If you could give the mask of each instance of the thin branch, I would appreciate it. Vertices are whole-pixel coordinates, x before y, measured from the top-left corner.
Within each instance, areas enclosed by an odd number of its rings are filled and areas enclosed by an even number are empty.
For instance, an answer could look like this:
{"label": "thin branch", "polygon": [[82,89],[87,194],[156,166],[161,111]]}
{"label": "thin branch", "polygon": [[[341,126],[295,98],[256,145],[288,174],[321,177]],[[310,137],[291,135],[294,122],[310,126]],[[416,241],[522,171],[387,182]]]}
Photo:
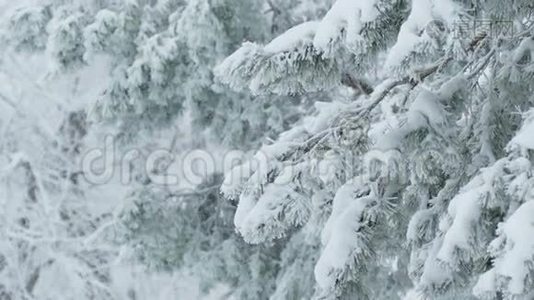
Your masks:
{"label": "thin branch", "polygon": [[466,77],[469,79],[472,79],[478,74],[485,69],[491,60],[491,59],[495,53],[495,49],[492,49],[483,59],[482,63],[479,64],[474,70],[467,74],[466,73]]}
{"label": "thin branch", "polygon": [[10,99],[4,95],[0,93],[0,100],[2,100],[4,102],[14,110],[18,112],[19,111],[17,105]]}
{"label": "thin branch", "polygon": [[291,151],[286,153],[279,158],[282,160],[286,160],[291,158],[295,159],[295,155],[302,159],[302,154],[309,153],[327,140],[328,136],[348,122],[355,119],[360,119],[365,117],[378,106],[395,87],[406,84],[410,84],[412,89],[428,77],[444,67],[447,63],[451,61],[452,57],[447,57],[438,60],[429,66],[423,69],[415,71],[415,76],[407,76],[401,79],[388,81],[379,88],[377,87],[373,89],[373,92],[370,97],[372,103],[364,107],[358,107],[357,110],[333,121],[332,126],[315,134]]}

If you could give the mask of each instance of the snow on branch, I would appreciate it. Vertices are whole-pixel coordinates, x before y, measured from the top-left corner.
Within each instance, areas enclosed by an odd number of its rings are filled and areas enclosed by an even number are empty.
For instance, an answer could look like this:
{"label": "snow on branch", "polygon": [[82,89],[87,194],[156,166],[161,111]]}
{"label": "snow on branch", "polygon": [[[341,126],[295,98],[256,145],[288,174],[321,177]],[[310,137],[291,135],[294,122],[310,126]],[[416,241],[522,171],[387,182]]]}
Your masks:
{"label": "snow on branch", "polygon": [[324,248],[318,261],[315,267],[315,278],[323,293],[333,293],[338,284],[345,281],[350,269],[362,264],[362,259],[369,256],[371,251],[368,247],[366,234],[364,234],[368,219],[368,208],[373,202],[373,197],[369,195],[370,191],[368,187],[362,186],[363,178],[357,177],[349,181],[338,190],[333,201],[333,210],[322,232],[322,242]]}
{"label": "snow on branch", "polygon": [[310,162],[299,163],[297,156],[304,151],[310,151],[310,149],[303,149],[301,143],[317,133],[325,130],[330,125],[329,120],[346,109],[347,105],[340,103],[324,103],[318,102],[316,105],[318,113],[303,120],[301,124],[284,133],[274,144],[263,146],[250,161],[234,168],[227,175],[222,186],[222,191],[225,196],[235,198],[240,197],[234,221],[236,227],[246,240],[254,243],[283,237],[292,226],[298,226],[304,224],[309,218],[310,203],[304,195],[318,185],[307,181],[313,166]]}
{"label": "snow on branch", "polygon": [[235,89],[249,88],[255,94],[273,93],[278,94],[300,94],[305,92],[325,90],[337,85],[340,80],[337,61],[330,59],[323,59],[312,43],[318,22],[307,22],[290,29],[285,33],[275,39],[264,47],[248,42],[221,63],[215,70],[215,75],[224,83]]}
{"label": "snow on branch", "polygon": [[34,6],[30,7],[22,7],[15,10],[9,18],[9,30],[14,33],[10,36],[10,40],[14,45],[17,50],[43,50],[46,46],[47,35],[46,28],[47,23],[51,20],[52,14],[50,6]]}
{"label": "snow on branch", "polygon": [[530,149],[534,150],[534,139],[532,134],[534,131],[534,109],[530,109],[525,115],[525,120],[523,125],[516,136],[512,140],[509,146],[509,148],[514,145],[518,145],[526,149]]}
{"label": "snow on branch", "polygon": [[109,48],[114,39],[117,40],[116,33],[120,25],[119,15],[111,10],[103,9],[96,14],[94,22],[84,28],[84,45],[86,49],[86,53],[84,54],[84,58],[87,62],[91,59],[95,52],[102,51]]}
{"label": "snow on branch", "polygon": [[[359,64],[360,59],[353,57],[371,55],[370,45],[375,41],[365,41],[364,32],[379,17],[384,18],[393,17],[392,14],[380,13],[376,8],[379,0],[368,1],[364,0],[337,0],[321,21],[315,22],[305,22],[290,29],[273,40],[265,46],[248,42],[221,63],[215,70],[215,74],[221,82],[235,89],[249,88],[254,94],[265,94],[270,93],[286,95],[299,94],[318,91],[329,90],[341,84],[343,73]],[[377,39],[385,39],[378,34]]]}
{"label": "snow on branch", "polygon": [[444,38],[445,34],[448,30],[452,30],[453,23],[457,20],[460,9],[460,7],[451,0],[413,0],[411,6],[411,12],[407,19],[402,25],[398,34],[397,41],[389,51],[385,64],[387,69],[404,69],[410,66],[413,62],[420,63],[416,59],[421,57],[432,58],[434,53],[439,52],[444,42]]}
{"label": "snow on branch", "polygon": [[365,24],[373,22],[379,16],[379,12],[376,7],[378,0],[338,0],[327,13],[319,25],[313,43],[314,47],[328,57],[336,53],[340,44],[349,46],[353,48],[358,46],[362,39],[361,33],[364,28]]}
{"label": "snow on branch", "polygon": [[481,275],[473,291],[476,296],[482,297],[494,295],[496,292],[500,292],[504,295],[504,299],[527,299],[531,298],[534,285],[534,275],[531,270],[534,265],[534,240],[531,233],[534,232],[534,202],[530,198],[529,201],[520,206],[508,220],[500,224],[497,230],[497,238],[490,244],[490,251],[494,256],[493,267],[485,273]]}

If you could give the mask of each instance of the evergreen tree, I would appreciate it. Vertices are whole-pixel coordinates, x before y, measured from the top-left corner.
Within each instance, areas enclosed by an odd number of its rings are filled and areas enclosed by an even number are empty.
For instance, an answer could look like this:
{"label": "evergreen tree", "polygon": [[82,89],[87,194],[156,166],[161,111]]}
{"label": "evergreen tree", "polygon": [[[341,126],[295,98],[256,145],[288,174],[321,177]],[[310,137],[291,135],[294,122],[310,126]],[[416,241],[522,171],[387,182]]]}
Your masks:
{"label": "evergreen tree", "polygon": [[[529,299],[534,298],[533,198],[534,105],[534,7],[530,0],[505,1],[489,0],[296,0],[100,0],[96,1],[54,0],[41,3],[0,3],[1,26],[0,101],[0,299],[102,299],[189,298],[176,290],[179,272],[189,272],[199,279],[204,294],[222,284],[228,288],[225,298],[240,299]],[[193,149],[210,151],[218,165],[228,150],[255,151],[229,170],[218,167],[209,170],[200,183],[179,181],[176,185],[161,185],[152,177],[177,170],[177,164],[160,162],[147,171],[146,160],[162,148],[171,156],[182,158]],[[84,154],[99,148],[107,134],[115,139],[114,149],[122,154],[134,148],[141,156],[130,162],[118,157],[101,167],[121,168],[99,186],[87,181]]]}
{"label": "evergreen tree", "polygon": [[[415,0],[410,3],[403,1],[346,1],[338,0],[321,20],[297,25],[267,44],[246,43],[218,67],[217,75],[232,74],[222,80],[235,89],[248,89],[255,94],[304,94],[321,90],[332,92],[345,85],[353,92],[345,96],[334,93],[329,107],[317,107],[317,117],[302,119],[302,125],[282,134],[275,143],[263,146],[257,155],[268,162],[236,177],[240,170],[250,170],[250,162],[227,174],[226,197],[239,200],[235,222],[239,231],[248,242],[257,243],[273,240],[313,226],[321,235],[322,245],[315,272],[317,298],[388,299],[402,297],[409,289],[408,300],[414,297],[467,299],[474,295],[494,299],[529,298],[529,259],[523,258],[510,274],[494,275],[501,264],[508,251],[513,251],[505,224],[515,223],[514,213],[526,214],[526,210],[509,203],[525,203],[528,199],[517,200],[509,181],[521,176],[521,190],[528,194],[529,163],[528,146],[515,144],[521,123],[520,112],[526,112],[532,104],[531,65],[532,21],[527,2],[510,3]],[[513,35],[495,27],[504,19],[515,30]],[[482,17],[493,26],[465,29],[460,26],[479,23]],[[316,161],[327,163],[325,173],[317,175]],[[313,205],[316,194],[326,195],[322,205]],[[314,222],[327,210],[330,215],[326,222]],[[518,158],[524,162],[503,167]]]}

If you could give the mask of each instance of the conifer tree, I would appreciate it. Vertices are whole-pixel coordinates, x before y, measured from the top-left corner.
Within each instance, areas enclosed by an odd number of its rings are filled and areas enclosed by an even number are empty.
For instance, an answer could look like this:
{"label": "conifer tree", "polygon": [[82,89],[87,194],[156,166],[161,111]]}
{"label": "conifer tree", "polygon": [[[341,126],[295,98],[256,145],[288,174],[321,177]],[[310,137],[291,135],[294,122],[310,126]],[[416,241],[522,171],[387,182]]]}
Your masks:
{"label": "conifer tree", "polygon": [[[532,103],[531,68],[532,21],[527,2],[510,3],[415,0],[411,1],[349,1],[337,0],[321,20],[297,25],[265,45],[247,42],[218,67],[217,74],[232,74],[223,81],[235,89],[248,89],[255,94],[306,94],[321,90],[332,92],[346,84],[356,96],[332,94],[330,107],[317,107],[316,117],[302,119],[302,125],[282,134],[275,143],[263,146],[257,155],[267,159],[267,163],[235,177],[240,169],[250,170],[250,162],[227,174],[228,185],[221,190],[228,197],[239,201],[235,222],[238,230],[248,242],[257,243],[274,240],[312,226],[321,234],[322,246],[315,270],[316,298],[397,299],[409,290],[408,299],[416,294],[433,299],[483,297],[490,299],[529,298],[529,260],[525,259],[508,275],[495,275],[508,251],[513,251],[505,224],[515,223],[514,212],[526,215],[526,210],[508,204],[527,200],[515,200],[502,174],[511,172],[509,180],[530,178],[520,170],[529,170],[527,148],[513,143],[521,124],[520,112],[527,112]],[[496,27],[483,27],[467,34],[461,24],[477,24],[481,17],[494,26],[505,18],[516,34],[495,31]],[[316,161],[326,162],[334,184],[328,182],[312,167]],[[393,294],[386,293],[389,288],[373,286],[377,279],[392,283]],[[322,205],[314,205],[314,197],[328,191]],[[526,154],[524,163],[505,164],[518,158],[518,153]],[[327,222],[315,222],[326,211],[330,211]],[[529,190],[526,180],[519,185]]]}
{"label": "conifer tree", "polygon": [[[534,109],[534,7],[531,0],[299,0],[136,0],[54,1],[0,4],[0,54],[0,147],[0,299],[126,299],[187,297],[175,291],[176,274],[186,270],[199,278],[204,294],[221,283],[229,289],[225,297],[241,299],[531,299],[534,295],[533,194]],[[218,161],[228,150],[255,151],[234,167],[210,169],[201,182],[159,185],[151,176],[175,170],[175,165],[146,168],[145,159],[161,148],[177,158],[193,149],[210,151]],[[105,135],[114,137],[116,151],[138,150],[141,158],[121,166],[129,176],[126,187],[114,177],[98,185],[88,181],[82,161],[86,152],[99,148]],[[113,159],[111,168],[124,162]],[[149,281],[150,276],[166,279]]]}

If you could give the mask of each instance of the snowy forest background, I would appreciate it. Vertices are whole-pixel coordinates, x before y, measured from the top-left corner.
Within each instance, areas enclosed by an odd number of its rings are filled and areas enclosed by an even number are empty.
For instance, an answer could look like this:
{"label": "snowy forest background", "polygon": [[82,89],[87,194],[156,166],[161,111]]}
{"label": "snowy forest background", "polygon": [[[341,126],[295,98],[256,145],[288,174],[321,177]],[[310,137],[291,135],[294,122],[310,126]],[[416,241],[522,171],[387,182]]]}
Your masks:
{"label": "snowy forest background", "polygon": [[0,300],[37,299],[274,299],[465,299],[534,300],[534,2],[528,0],[9,0],[0,0]]}

